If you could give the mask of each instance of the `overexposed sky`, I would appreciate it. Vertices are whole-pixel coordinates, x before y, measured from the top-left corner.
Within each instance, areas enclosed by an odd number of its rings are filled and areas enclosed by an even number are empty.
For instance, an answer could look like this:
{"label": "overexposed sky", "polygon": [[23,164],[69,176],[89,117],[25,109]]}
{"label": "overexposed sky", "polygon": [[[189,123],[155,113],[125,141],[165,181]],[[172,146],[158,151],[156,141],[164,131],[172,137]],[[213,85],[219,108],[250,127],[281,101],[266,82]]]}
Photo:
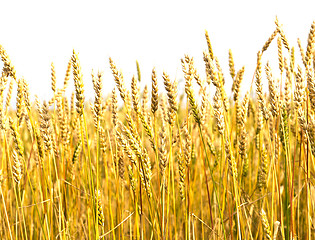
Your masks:
{"label": "overexposed sky", "polygon": [[[86,93],[89,98],[93,97],[91,78],[91,70],[104,72],[104,95],[110,92],[114,86],[114,82],[107,58],[112,57],[118,67],[122,70],[127,84],[136,72],[136,59],[140,63],[143,84],[148,84],[151,88],[151,68],[156,67],[160,83],[160,88],[163,88],[161,75],[163,70],[170,74],[171,78],[182,78],[180,60],[185,54],[193,55],[200,74],[204,77],[204,66],[201,53],[207,48],[203,31],[208,30],[215,55],[219,58],[221,66],[225,70],[227,82],[231,80],[228,74],[228,49],[232,49],[237,70],[245,64],[245,82],[250,83],[256,62],[256,55],[275,28],[274,20],[276,15],[283,27],[290,44],[295,46],[297,55],[299,58],[296,38],[300,38],[305,49],[308,33],[311,25],[315,18],[315,1],[209,1],[82,1],[0,1],[0,44],[5,48],[15,67],[19,77],[23,77],[29,82],[31,94],[47,99],[52,96],[50,74],[50,63],[54,62],[57,73],[57,85],[62,87],[67,64],[73,49],[78,52],[83,72]],[[272,59],[278,59],[275,51],[265,57]],[[244,88],[249,88],[247,83]]]}

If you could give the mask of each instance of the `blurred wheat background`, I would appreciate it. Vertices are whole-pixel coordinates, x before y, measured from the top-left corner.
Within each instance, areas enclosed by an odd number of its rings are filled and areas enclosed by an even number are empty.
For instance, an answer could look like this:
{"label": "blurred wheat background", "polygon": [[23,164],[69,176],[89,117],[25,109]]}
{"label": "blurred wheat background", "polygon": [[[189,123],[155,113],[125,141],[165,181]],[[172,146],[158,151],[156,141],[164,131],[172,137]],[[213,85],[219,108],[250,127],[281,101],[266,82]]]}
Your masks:
{"label": "blurred wheat background", "polygon": [[[55,66],[51,63],[51,89],[53,97],[47,101],[31,97],[27,80],[19,78],[6,50],[0,45],[0,53],[3,66],[0,81],[0,155],[1,159],[0,172],[0,239],[310,239],[315,239],[315,191],[314,187],[315,125],[315,54],[314,49],[315,35],[315,21],[311,26],[306,43],[298,40],[298,48],[289,43],[281,24],[276,18],[274,30],[258,53],[254,71],[245,95],[241,93],[246,66],[236,69],[231,49],[228,54],[229,66],[221,65],[220,58],[212,47],[209,34],[205,32],[206,49],[203,53],[204,68],[197,69],[193,57],[183,54],[181,63],[184,81],[180,83],[166,72],[152,71],[150,84],[143,84],[139,63],[128,87],[119,66],[119,59],[108,58],[115,86],[110,94],[103,94],[103,90],[107,85],[101,72],[92,72],[90,77],[83,76],[79,56],[75,50],[67,64],[64,80],[58,79],[63,85],[58,89]],[[95,98],[91,101],[86,100],[85,81],[92,81]],[[277,46],[276,59],[268,59],[265,55],[273,41]],[[65,93],[70,84],[75,86],[70,98]],[[232,82],[231,95],[227,93],[226,82]],[[271,68],[269,61],[277,61],[277,71]],[[263,82],[267,84],[268,92],[263,92]],[[229,69],[229,75],[224,73],[223,68]]]}

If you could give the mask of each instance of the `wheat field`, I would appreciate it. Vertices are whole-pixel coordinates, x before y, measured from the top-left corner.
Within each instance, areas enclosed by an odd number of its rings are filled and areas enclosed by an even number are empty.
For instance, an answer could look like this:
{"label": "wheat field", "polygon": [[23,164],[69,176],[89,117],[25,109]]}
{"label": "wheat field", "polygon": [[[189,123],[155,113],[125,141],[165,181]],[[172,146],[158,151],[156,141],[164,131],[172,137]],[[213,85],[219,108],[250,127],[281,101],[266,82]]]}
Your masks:
{"label": "wheat field", "polygon": [[[127,86],[122,73],[110,57],[109,62],[116,86],[106,97],[102,88],[103,78],[102,71],[83,78],[78,54],[74,51],[68,64],[62,88],[57,88],[55,66],[51,64],[51,89],[54,97],[47,102],[36,98],[32,103],[27,80],[16,78],[16,71],[5,49],[0,44],[0,53],[3,66],[0,82],[0,215],[0,239],[234,239],[315,239],[315,118],[315,21],[311,26],[305,49],[299,39],[297,51],[288,41],[280,23],[276,18],[275,29],[257,55],[256,68],[245,95],[241,94],[245,68],[235,69],[232,51],[229,51],[229,74],[224,74],[206,31],[205,38],[208,48],[203,52],[204,69],[196,69],[192,56],[184,55],[181,61],[184,80],[184,91],[180,93],[177,79],[171,79],[166,72],[158,73],[152,69],[152,82],[141,89],[141,73],[139,63],[131,82],[131,86]],[[272,70],[265,53],[273,41],[277,44],[278,68]],[[95,100],[86,102],[84,92],[84,82],[93,81]],[[74,83],[75,90],[68,99],[65,93],[69,85]],[[226,82],[233,82],[231,93],[226,88]],[[205,78],[200,77],[199,72],[205,72]],[[263,82],[268,91],[263,91]]]}

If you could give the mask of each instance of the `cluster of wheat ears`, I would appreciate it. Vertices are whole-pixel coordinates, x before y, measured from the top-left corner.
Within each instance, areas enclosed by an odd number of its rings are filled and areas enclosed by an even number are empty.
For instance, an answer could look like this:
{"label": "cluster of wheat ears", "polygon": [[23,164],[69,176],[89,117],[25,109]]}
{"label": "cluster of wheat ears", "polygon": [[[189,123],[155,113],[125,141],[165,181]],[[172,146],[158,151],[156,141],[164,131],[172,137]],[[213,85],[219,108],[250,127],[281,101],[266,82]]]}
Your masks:
{"label": "cluster of wheat ears", "polygon": [[[122,72],[118,70],[113,60],[109,60],[116,86],[106,98],[102,96],[102,72],[91,75],[96,99],[88,104],[84,95],[84,83],[78,55],[74,52],[68,64],[63,86],[57,89],[55,69],[51,64],[51,87],[54,95],[50,101],[42,102],[37,98],[31,103],[28,85],[23,78],[17,79],[15,69],[4,49],[0,44],[0,53],[3,65],[0,81],[0,158],[0,239],[309,239],[315,239],[315,190],[314,186],[315,168],[314,160],[315,154],[315,21],[311,27],[305,51],[298,39],[301,67],[296,63],[294,49],[289,44],[281,25],[277,19],[275,30],[257,55],[257,63],[250,88],[243,98],[240,93],[245,67],[235,71],[231,50],[229,54],[230,76],[224,76],[218,60],[213,51],[208,34],[205,34],[208,48],[203,54],[205,66],[205,79],[201,78],[195,67],[193,58],[186,55],[181,61],[186,92],[178,93],[177,80],[172,81],[166,71],[160,75],[164,86],[158,85],[159,74],[153,68],[151,93],[146,85],[142,91],[139,86],[141,78],[139,64],[131,83],[131,91],[126,87]],[[264,55],[272,41],[277,38],[279,74],[275,77]],[[75,91],[68,100],[65,93],[71,77],[74,81]],[[17,88],[16,106],[10,107],[14,84]],[[233,81],[231,96],[225,92],[225,81]],[[268,94],[263,93],[262,82],[268,82]],[[118,98],[122,99],[123,105],[118,104]]]}

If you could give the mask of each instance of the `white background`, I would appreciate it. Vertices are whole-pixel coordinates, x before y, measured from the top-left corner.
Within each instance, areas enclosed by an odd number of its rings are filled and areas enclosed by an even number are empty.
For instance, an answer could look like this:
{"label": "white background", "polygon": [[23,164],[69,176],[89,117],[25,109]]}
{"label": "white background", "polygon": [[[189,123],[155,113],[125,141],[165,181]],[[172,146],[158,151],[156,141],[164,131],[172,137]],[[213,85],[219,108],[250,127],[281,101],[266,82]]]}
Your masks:
{"label": "white background", "polygon": [[[193,56],[201,75],[204,76],[204,66],[202,58],[202,52],[207,49],[203,31],[208,30],[215,54],[219,59],[229,85],[231,80],[228,74],[228,49],[232,49],[237,70],[244,65],[246,69],[244,89],[248,90],[256,62],[256,55],[275,28],[274,20],[277,15],[290,44],[295,46],[296,58],[300,58],[296,41],[298,37],[302,40],[303,47],[306,48],[307,37],[311,25],[315,17],[315,1],[307,1],[177,1],[65,1],[0,1],[0,44],[5,48],[15,67],[19,77],[24,77],[29,83],[32,95],[37,95],[44,100],[52,96],[50,74],[50,63],[54,62],[57,73],[57,81],[58,87],[62,87],[65,71],[73,49],[78,52],[84,76],[85,92],[88,98],[93,98],[93,93],[90,73],[93,68],[95,73],[99,70],[104,72],[104,95],[108,94],[114,86],[114,82],[107,58],[112,57],[118,67],[122,70],[127,84],[136,72],[136,60],[139,61],[142,73],[142,84],[147,84],[151,87],[150,77],[152,68],[156,67],[160,83],[160,90],[163,86],[161,76],[164,69],[173,79],[182,77],[181,72],[180,59],[186,54]],[[269,57],[271,61],[277,60],[276,43],[265,57],[264,63]]]}

